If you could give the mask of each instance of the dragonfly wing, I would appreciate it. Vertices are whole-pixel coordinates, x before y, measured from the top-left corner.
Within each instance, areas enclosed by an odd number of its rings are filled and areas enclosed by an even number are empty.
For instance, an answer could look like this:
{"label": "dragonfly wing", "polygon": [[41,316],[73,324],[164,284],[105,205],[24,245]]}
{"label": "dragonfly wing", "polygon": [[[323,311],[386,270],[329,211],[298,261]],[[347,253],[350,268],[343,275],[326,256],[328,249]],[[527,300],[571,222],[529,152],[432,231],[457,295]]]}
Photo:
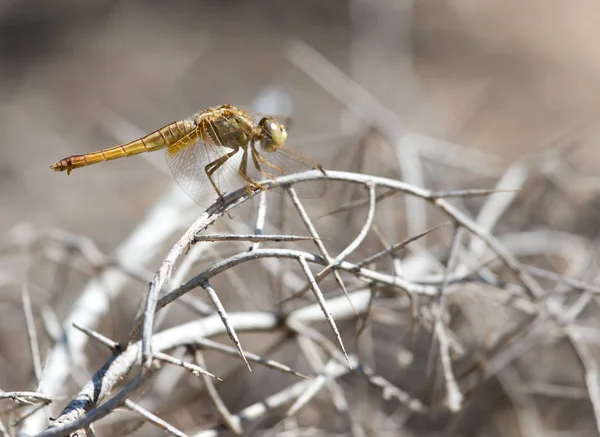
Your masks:
{"label": "dragonfly wing", "polygon": [[207,170],[215,170],[210,176],[216,187],[223,196],[244,186],[244,182],[238,174],[242,153],[240,148],[235,154],[233,150],[198,139],[197,141],[186,145],[174,145],[168,148],[165,153],[167,163],[175,179],[185,193],[201,206],[206,207],[214,202],[219,196],[207,174]]}
{"label": "dragonfly wing", "polygon": [[[263,171],[270,173],[274,176],[278,176],[312,170],[317,170],[324,173],[323,167],[317,162],[307,157],[290,147],[283,145],[273,152],[269,152],[256,147],[264,161],[258,161]],[[293,185],[298,195],[303,198],[319,198],[323,196],[326,190],[326,185],[323,180],[319,180]]]}

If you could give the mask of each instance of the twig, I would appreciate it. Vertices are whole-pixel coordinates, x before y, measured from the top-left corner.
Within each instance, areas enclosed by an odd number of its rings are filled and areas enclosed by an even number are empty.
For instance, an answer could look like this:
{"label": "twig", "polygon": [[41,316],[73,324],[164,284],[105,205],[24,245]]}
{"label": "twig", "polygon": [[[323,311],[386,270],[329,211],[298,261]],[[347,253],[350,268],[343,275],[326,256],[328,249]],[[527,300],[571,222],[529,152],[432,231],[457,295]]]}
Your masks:
{"label": "twig", "polygon": [[43,372],[37,336],[28,288],[27,279],[24,280],[22,288],[22,300],[23,308],[27,330],[27,334],[29,339],[29,344],[32,357],[34,372],[38,386],[42,378]]}
{"label": "twig", "polygon": [[[344,212],[361,207],[368,204],[371,200],[367,197],[366,199],[359,199],[349,202],[341,207],[334,210],[328,212],[318,217],[321,218]],[[386,198],[393,196],[397,194],[395,190],[388,190],[383,193],[376,196],[376,203],[378,203]]]}
{"label": "twig", "polygon": [[217,312],[223,323],[230,338],[234,343],[241,357],[245,363],[249,371],[251,371],[251,368],[245,356],[239,340],[236,334],[234,329],[229,320],[226,312],[216,293],[208,281],[209,280],[205,280],[201,285],[207,293],[211,301],[216,308]]}
{"label": "twig", "polygon": [[104,336],[97,332],[87,328],[78,325],[74,323],[73,326],[76,329],[82,332],[91,338],[97,341],[102,344],[108,348],[113,352],[118,352],[121,348],[118,342],[116,342]]}
{"label": "twig", "polygon": [[[170,280],[170,287],[178,287],[185,279],[189,272],[199,260],[202,255],[208,252],[209,254],[211,249],[216,243],[206,242],[206,243],[194,246],[187,252],[186,256],[182,261],[179,267]],[[181,303],[186,303],[193,308],[203,314],[209,314],[213,312],[212,308],[208,305],[201,302],[201,300],[190,295],[188,295],[186,301]],[[169,311],[163,311],[156,317],[156,322],[155,329],[159,329],[165,319],[168,315]]]}
{"label": "twig", "polygon": [[[512,194],[503,196],[491,196],[480,210],[476,220],[481,227],[491,233],[496,223],[516,197],[517,190],[521,189],[526,180],[528,173],[528,169],[520,162],[512,165],[505,172],[502,177],[496,184],[495,189],[500,190],[512,189],[515,190]],[[477,239],[471,237],[468,245],[470,253],[478,260],[485,250],[485,245],[483,240]]]}
{"label": "twig", "polygon": [[[333,358],[325,367],[322,373],[316,376],[308,385],[303,393],[299,396],[286,413],[287,417],[294,415],[305,405],[325,386],[329,379],[328,376],[332,371],[335,368],[339,365]],[[354,367],[353,362],[355,363],[355,359],[351,361],[348,357],[347,360],[351,367]]]}
{"label": "twig", "polygon": [[[348,362],[345,356],[334,343],[316,329],[312,328],[293,315],[286,320],[286,326],[297,334],[299,343],[305,339],[309,339],[320,346],[329,356],[335,358],[340,362]],[[306,350],[308,348],[302,348],[303,352],[308,356],[306,357],[310,364],[311,357],[307,355]]]}
{"label": "twig", "polygon": [[9,399],[23,404],[27,404],[31,405],[33,403],[32,401],[45,403],[45,404],[49,403],[53,401],[53,399],[41,393],[35,392],[20,391],[6,392],[0,391],[0,399]]}
{"label": "twig", "polygon": [[392,254],[405,247],[412,242],[419,239],[440,228],[441,227],[446,226],[451,222],[447,222],[442,224],[432,227],[421,233],[414,236],[408,238],[398,243],[392,245],[388,248],[382,251],[368,257],[356,264],[357,268],[359,269],[367,265],[377,261],[382,258],[390,254]]}
{"label": "twig", "polygon": [[590,398],[587,391],[581,387],[554,384],[541,382],[532,381],[521,384],[517,390],[523,393],[528,394],[567,399],[581,400]]}
{"label": "twig", "polygon": [[[314,241],[322,256],[326,259],[328,263],[332,263],[333,261],[328,252],[325,246],[322,242],[317,232],[315,227],[298,197],[296,192],[292,187],[288,187],[287,190],[288,194],[292,201],[302,221],[311,235],[315,239]],[[334,278],[342,290],[342,291],[346,296],[348,293],[346,287],[341,277],[338,272],[334,271]],[[293,297],[299,294],[301,294],[309,288],[303,287],[302,289],[295,293]]]}
{"label": "twig", "polygon": [[[309,379],[311,378],[294,370],[288,366],[273,360],[265,358],[244,349],[244,355],[249,361],[257,363],[281,372],[294,375],[304,379]],[[239,352],[235,348],[207,339],[199,339],[194,342],[196,346],[221,352],[230,355],[239,356]]]}
{"label": "twig", "polygon": [[[205,281],[229,268],[247,261],[264,258],[282,258],[295,259],[304,258],[307,262],[319,264],[323,266],[327,265],[324,259],[316,255],[296,250],[286,249],[261,249],[251,252],[243,252],[221,261],[160,298],[155,308],[160,309],[191,290],[200,286]],[[365,268],[357,269],[355,264],[344,261],[337,263],[337,268],[354,274],[368,282],[374,281],[383,284],[399,288],[406,292],[434,296],[438,294],[438,288],[433,286],[414,283],[398,276],[385,274]],[[449,284],[448,293],[457,288],[457,284]],[[140,319],[136,319],[133,326],[140,324]]]}
{"label": "twig", "polygon": [[433,196],[437,198],[452,198],[459,197],[463,198],[483,196],[490,197],[495,194],[504,193],[510,193],[515,194],[519,192],[520,188],[514,189],[469,189],[446,191],[437,191],[433,193]]}
{"label": "twig", "polygon": [[189,437],[189,436],[176,428],[172,425],[150,412],[134,402],[127,398],[124,402],[124,406],[130,410],[142,416],[145,420],[162,429],[168,433],[175,436],[180,437]]}
{"label": "twig", "polygon": [[265,241],[280,242],[288,242],[299,241],[314,240],[314,237],[299,236],[291,235],[246,235],[232,234],[228,235],[222,234],[201,234],[194,237],[194,242],[209,241],[217,242],[228,241],[247,241],[257,243]]}
{"label": "twig", "polygon": [[[267,193],[264,191],[262,191],[259,196],[259,204],[258,208],[256,221],[254,235],[257,236],[263,235],[262,234],[265,224],[267,209]],[[258,241],[254,241],[251,247],[251,250],[257,250],[259,246],[260,242]]]}
{"label": "twig", "polygon": [[328,263],[327,267],[325,268],[316,275],[317,281],[318,281],[324,277],[326,273],[356,250],[365,239],[372,226],[375,215],[376,205],[375,199],[376,185],[367,181],[366,185],[369,195],[369,207],[365,221],[365,223],[356,237],[333,261]]}
{"label": "twig", "polygon": [[141,386],[144,382],[146,377],[150,376],[151,372],[146,372],[145,375],[138,373],[131,382],[130,382],[116,395],[111,399],[100,406],[88,412],[83,417],[80,412],[74,409],[71,414],[67,414],[61,413],[61,416],[54,422],[52,426],[40,434],[36,437],[60,437],[65,436],[74,431],[88,426],[94,422],[104,417],[117,408],[123,405],[130,394]]}
{"label": "twig", "polygon": [[[330,312],[326,301],[305,259],[301,257],[298,260],[306,276],[322,311],[332,330],[345,357],[348,361],[348,357],[340,335],[334,320]],[[351,304],[350,299],[349,302]]]}
{"label": "twig", "polygon": [[460,246],[463,228],[459,227],[455,227],[449,255],[448,262],[445,272],[445,277],[443,282],[436,302],[433,306],[432,310],[434,314],[434,329],[439,343],[440,357],[446,385],[446,402],[451,412],[458,412],[462,406],[463,396],[459,388],[452,370],[452,365],[449,348],[449,342],[446,330],[445,321],[443,316],[445,311],[447,295],[446,294],[447,280],[454,268],[454,266],[458,261],[458,253]]}
{"label": "twig", "polygon": [[[40,411],[46,410],[46,405],[47,407],[48,403],[43,402],[39,404],[34,406],[29,410],[25,411],[25,413],[12,423],[13,428],[14,427],[20,427],[24,421],[25,421]],[[7,412],[2,412],[5,413]]]}
{"label": "twig", "polygon": [[[205,386],[211,400],[219,416],[229,429],[231,431],[236,435],[242,435],[243,431],[241,425],[241,420],[236,416],[232,415],[219,395],[213,381],[209,378],[203,376]],[[202,366],[206,366],[202,353],[198,348],[194,352],[195,360]]]}
{"label": "twig", "polygon": [[222,381],[222,379],[207,371],[201,367],[184,361],[171,356],[161,352],[157,352],[153,355],[156,359],[182,368],[196,376],[205,376]]}
{"label": "twig", "polygon": [[370,367],[360,366],[355,369],[356,373],[365,377],[370,384],[382,390],[383,395],[383,399],[387,400],[393,398],[394,398],[407,407],[411,411],[422,414],[426,414],[430,409],[419,400],[410,396],[408,393],[402,390],[381,376],[376,374]]}

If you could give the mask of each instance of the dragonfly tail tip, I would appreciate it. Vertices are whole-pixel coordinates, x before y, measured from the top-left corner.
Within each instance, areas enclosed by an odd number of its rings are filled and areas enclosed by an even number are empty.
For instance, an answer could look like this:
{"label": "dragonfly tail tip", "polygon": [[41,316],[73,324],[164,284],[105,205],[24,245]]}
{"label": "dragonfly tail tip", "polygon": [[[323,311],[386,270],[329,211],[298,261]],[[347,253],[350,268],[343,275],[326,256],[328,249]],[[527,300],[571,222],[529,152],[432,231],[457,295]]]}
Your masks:
{"label": "dragonfly tail tip", "polygon": [[55,171],[60,172],[64,171],[66,170],[68,175],[69,175],[73,168],[72,166],[66,164],[62,161],[59,161],[49,166],[49,168]]}

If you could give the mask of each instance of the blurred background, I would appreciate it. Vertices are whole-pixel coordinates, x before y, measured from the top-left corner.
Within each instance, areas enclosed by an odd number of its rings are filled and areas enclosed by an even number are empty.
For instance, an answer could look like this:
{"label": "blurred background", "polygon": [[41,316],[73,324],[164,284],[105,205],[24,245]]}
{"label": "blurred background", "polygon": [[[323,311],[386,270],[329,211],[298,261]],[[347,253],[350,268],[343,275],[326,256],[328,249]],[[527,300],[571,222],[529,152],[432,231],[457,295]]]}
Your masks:
{"label": "blurred background", "polygon": [[[345,106],[289,62],[281,52],[289,38],[301,38],[397,114],[406,126],[428,135],[488,151],[510,160],[552,143],[556,139],[595,125],[598,108],[600,54],[597,49],[599,11],[588,1],[522,1],[487,2],[455,1],[305,1],[301,3],[222,1],[129,2],[125,1],[65,1],[51,5],[42,1],[1,1],[0,6],[0,121],[3,134],[0,195],[0,229],[6,229],[24,219],[37,224],[61,226],[102,239],[107,249],[119,241],[165,188],[165,179],[140,159],[115,162],[67,175],[52,173],[46,166],[68,155],[96,150],[118,143],[105,111],[112,111],[146,132],[211,106],[228,103],[248,106],[264,87],[279,86],[292,95],[294,107],[292,136],[338,134],[342,128]],[[81,210],[74,207],[83,201],[82,191],[96,199]],[[588,148],[590,166],[598,158],[595,146]]]}
{"label": "blurred background", "polygon": [[[429,144],[424,183],[428,189],[491,188],[507,168],[520,161],[540,163],[516,204],[517,212],[507,214],[502,230],[553,229],[577,234],[595,243],[598,233],[600,147],[598,118],[600,107],[600,5],[590,1],[526,0],[483,1],[479,0],[304,0],[300,2],[221,0],[184,1],[64,0],[55,3],[38,0],[0,0],[0,236],[26,221],[35,229],[57,228],[90,237],[104,253],[112,254],[172,184],[172,178],[142,157],[93,166],[69,175],[51,172],[47,166],[66,156],[93,151],[126,141],[211,106],[227,103],[251,107],[268,90],[285,91],[293,104],[290,143],[329,169],[362,171],[401,178],[395,165],[388,164],[394,149],[387,146],[366,150],[367,164],[360,168],[353,164],[369,142],[369,134],[395,119],[391,131],[414,134]],[[7,314],[20,306],[18,291],[8,286],[2,291],[0,388],[4,390],[30,389],[31,368],[21,365],[28,356],[12,356],[20,323]],[[590,436],[594,426],[589,404],[582,400],[553,402],[543,398],[540,409],[546,436],[562,430]],[[483,407],[485,423],[452,428],[463,435],[520,435],[509,418],[511,410],[495,385]],[[443,430],[448,420],[446,416],[409,423],[416,436]],[[328,79],[328,68],[336,68],[355,83],[349,87]],[[374,120],[365,115],[373,100],[382,112],[396,117]],[[452,163],[435,160],[436,150],[453,153]],[[85,277],[68,288],[75,296],[85,282]],[[577,366],[565,378],[578,380]],[[411,234],[400,225],[397,235]],[[326,205],[321,212],[333,211],[335,205]],[[549,380],[556,381],[554,372],[546,371]],[[454,164],[464,159],[466,170]],[[132,298],[131,313],[139,302]],[[53,294],[37,298],[51,301]],[[339,228],[332,235],[342,238]]]}

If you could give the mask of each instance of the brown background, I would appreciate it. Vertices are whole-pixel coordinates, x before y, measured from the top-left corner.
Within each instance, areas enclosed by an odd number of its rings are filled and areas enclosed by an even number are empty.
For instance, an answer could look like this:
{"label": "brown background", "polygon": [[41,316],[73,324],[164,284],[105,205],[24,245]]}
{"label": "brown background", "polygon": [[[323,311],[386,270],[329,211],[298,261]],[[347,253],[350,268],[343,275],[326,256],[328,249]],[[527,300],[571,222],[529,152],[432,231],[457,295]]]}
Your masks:
{"label": "brown background", "polygon": [[[0,4],[0,128],[2,135],[0,173],[0,228],[5,230],[23,220],[39,225],[59,226],[101,239],[105,250],[113,248],[163,191],[166,179],[140,159],[115,162],[67,175],[52,173],[46,166],[65,156],[105,147],[116,143],[97,108],[111,110],[146,132],[212,105],[225,102],[247,105],[265,85],[280,85],[294,97],[294,132],[322,134],[338,132],[342,105],[282,58],[280,46],[290,37],[300,37],[348,73],[400,115],[406,124],[424,133],[490,151],[511,159],[544,146],[581,125],[594,127],[598,110],[600,51],[599,8],[589,1],[418,1],[414,3],[399,1],[355,2],[335,1],[272,2],[213,1],[135,2],[98,0],[89,2],[64,1],[50,6],[42,1],[5,1]],[[599,156],[591,136],[589,164]]]}
{"label": "brown background", "polygon": [[[89,152],[115,144],[130,133],[117,132],[113,117],[120,117],[145,133],[210,106],[226,103],[248,105],[265,87],[276,86],[289,92],[295,104],[292,139],[310,135],[336,135],[350,119],[344,106],[284,58],[282,48],[291,37],[304,40],[399,115],[405,126],[421,133],[495,154],[507,164],[552,145],[578,145],[574,163],[590,178],[586,187],[575,185],[569,195],[596,193],[599,156],[597,115],[600,108],[600,7],[593,1],[523,0],[486,1],[478,0],[418,0],[413,2],[388,0],[218,1],[65,1],[2,0],[0,10],[0,236],[24,221],[40,229],[55,227],[91,237],[105,253],[112,253],[171,184],[171,179],[142,158],[115,161],[74,172],[71,176],[50,172],[48,165],[70,154]],[[32,370],[4,358],[0,363],[0,389],[24,389]],[[327,168],[344,169],[338,159],[341,145],[309,144],[304,151],[320,159]],[[582,226],[573,210],[561,211],[569,216],[569,229],[582,229],[595,238],[597,213],[586,215]],[[15,290],[7,290],[3,298],[3,315],[20,307]],[[3,326],[5,356],[15,345],[10,328]],[[543,197],[544,189],[533,193],[534,200]],[[69,301],[61,301],[62,315]],[[493,420],[505,420],[502,411]]]}

